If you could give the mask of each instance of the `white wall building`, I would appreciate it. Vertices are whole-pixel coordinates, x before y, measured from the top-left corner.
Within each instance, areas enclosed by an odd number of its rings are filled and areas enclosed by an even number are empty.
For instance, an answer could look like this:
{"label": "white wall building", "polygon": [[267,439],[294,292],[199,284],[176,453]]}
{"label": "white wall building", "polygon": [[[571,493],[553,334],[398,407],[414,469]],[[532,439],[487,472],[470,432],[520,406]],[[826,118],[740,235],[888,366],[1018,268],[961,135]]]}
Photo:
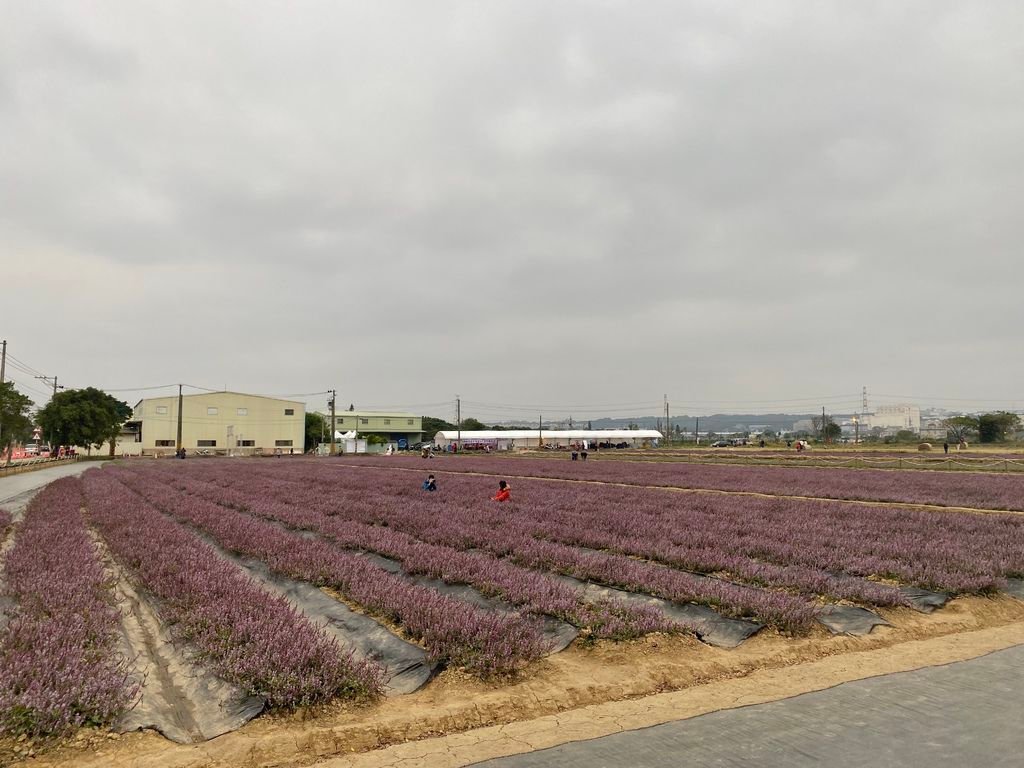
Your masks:
{"label": "white wall building", "polygon": [[880,428],[887,432],[895,432],[903,430],[908,430],[919,434],[921,430],[921,414],[918,406],[910,404],[877,405],[873,413],[867,415],[868,429]]}
{"label": "white wall building", "polygon": [[[631,447],[650,445],[656,446],[663,437],[662,433],[656,430],[562,430],[530,429],[526,430],[484,430],[476,431],[462,430],[461,435],[461,446],[466,449],[480,449],[489,448],[493,450],[534,449],[542,446],[568,447],[574,443],[581,444],[585,443],[593,450],[597,445],[607,443],[614,445],[625,443]],[[442,449],[460,440],[460,433],[455,430],[444,430],[436,434],[434,441],[437,446]]]}
{"label": "white wall building", "polygon": [[[305,425],[305,406],[303,402],[226,391],[185,395],[182,399],[182,444],[188,453],[230,454],[239,455],[283,453],[302,453],[304,449]],[[131,445],[146,454],[173,454],[176,448],[178,416],[178,395],[143,399],[136,404],[132,418],[125,426],[137,435],[138,442]]]}

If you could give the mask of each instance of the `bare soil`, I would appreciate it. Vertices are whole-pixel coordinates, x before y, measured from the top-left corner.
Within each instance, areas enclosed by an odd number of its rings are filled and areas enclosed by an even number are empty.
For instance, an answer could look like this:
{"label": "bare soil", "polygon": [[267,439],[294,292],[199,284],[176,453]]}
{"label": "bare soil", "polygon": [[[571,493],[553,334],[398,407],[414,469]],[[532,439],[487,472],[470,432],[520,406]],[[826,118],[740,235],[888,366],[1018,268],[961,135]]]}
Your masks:
{"label": "bare soil", "polygon": [[[202,744],[179,746],[150,731],[116,736],[83,729],[75,739],[39,754],[40,746],[25,743],[0,745],[0,765],[18,760],[11,748],[34,749],[35,758],[21,762],[35,766],[194,768],[304,766],[328,759],[331,765],[388,764],[374,757],[391,753],[371,751],[449,734],[565,714],[589,723],[589,707],[614,706],[630,707],[638,699],[668,692],[711,691],[715,686],[745,683],[744,701],[774,697],[771,680],[820,677],[820,664],[850,679],[879,674],[877,660],[898,656],[919,667],[983,654],[992,640],[982,630],[1005,629],[1001,636],[1024,638],[1024,602],[1004,596],[959,598],[931,615],[904,609],[880,611],[893,627],[880,627],[864,637],[830,636],[823,628],[798,639],[764,631],[732,650],[713,648],[688,637],[651,636],[631,643],[574,644],[565,651],[536,663],[516,680],[484,684],[457,670],[446,670],[419,692],[356,708],[345,706],[260,717],[234,732]],[[437,761],[406,756],[402,765],[436,765]],[[931,653],[920,650],[919,641],[944,650]],[[721,696],[720,708],[733,705],[731,697]],[[465,764],[451,757],[446,764]],[[875,658],[874,668],[863,659]]]}

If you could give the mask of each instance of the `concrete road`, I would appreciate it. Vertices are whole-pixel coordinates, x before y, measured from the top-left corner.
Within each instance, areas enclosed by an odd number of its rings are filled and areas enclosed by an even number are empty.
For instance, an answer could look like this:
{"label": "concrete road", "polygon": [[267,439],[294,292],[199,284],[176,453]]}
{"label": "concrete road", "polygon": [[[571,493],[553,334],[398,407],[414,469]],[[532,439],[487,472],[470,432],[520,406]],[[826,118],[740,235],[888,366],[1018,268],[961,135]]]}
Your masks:
{"label": "concrete road", "polygon": [[489,768],[530,768],[552,766],[563,768],[640,768],[715,767],[800,768],[823,765],[827,768],[1019,768],[1024,765],[1024,646],[1018,646],[973,660],[846,683],[830,689],[775,702],[730,710],[525,754],[478,763]]}
{"label": "concrete road", "polygon": [[47,468],[0,477],[0,507],[14,513],[22,510],[34,493],[52,481],[63,477],[79,475],[89,468],[99,466],[105,462],[99,461],[78,461],[73,463],[63,464]]}

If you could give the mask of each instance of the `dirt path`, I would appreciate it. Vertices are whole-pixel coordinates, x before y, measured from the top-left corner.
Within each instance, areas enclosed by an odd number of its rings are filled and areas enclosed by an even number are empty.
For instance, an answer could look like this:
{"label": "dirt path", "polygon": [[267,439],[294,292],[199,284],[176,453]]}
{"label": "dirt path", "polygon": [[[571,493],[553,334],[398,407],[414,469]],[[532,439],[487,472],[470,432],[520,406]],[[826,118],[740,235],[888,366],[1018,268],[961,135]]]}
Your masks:
{"label": "dirt path", "polygon": [[140,696],[134,707],[118,720],[114,727],[115,732],[124,733],[150,727],[178,743],[200,742],[237,729],[261,712],[265,702],[261,698],[247,695],[237,687],[219,678],[211,672],[190,662],[184,653],[172,643],[153,606],[135,587],[96,531],[90,529],[89,533],[114,588],[121,617],[122,653],[132,661],[132,678],[140,682]]}
{"label": "dirt path", "polygon": [[830,688],[849,681],[951,663],[977,657],[1024,643],[1024,625],[1016,625],[946,638],[910,642],[896,649],[866,651],[804,664],[783,670],[759,670],[744,678],[720,681],[679,692],[661,694],[635,700],[589,706],[558,715],[400,745],[368,753],[319,762],[320,768],[391,768],[419,766],[434,768],[453,768],[485,760],[544,749],[569,742],[599,738],[624,731],[640,729],[723,710],[754,705]]}
{"label": "dirt path", "polygon": [[[1005,510],[904,502],[846,499],[800,495],[775,494],[766,492],[741,491],[673,486],[653,485],[595,480],[500,473],[488,473],[465,470],[430,469],[436,474],[476,476],[492,478],[498,476],[506,478],[629,488],[639,488],[689,494],[701,494],[750,497],[836,503],[875,507],[895,508],[926,511],[957,512],[1024,516],[1024,511]],[[364,469],[381,469],[422,474],[423,469],[403,467],[383,467],[379,465],[345,464],[344,467]]]}
{"label": "dirt path", "polygon": [[[379,760],[396,753],[371,751],[397,744],[409,761],[405,765],[463,765],[471,759],[452,751],[452,762],[445,762],[434,752],[421,760],[414,757],[415,750],[433,750],[437,736],[455,734],[453,745],[493,741],[504,732],[523,749],[545,744],[544,739],[571,739],[592,721],[622,728],[646,711],[683,717],[691,706],[695,714],[702,705],[718,708],[794,694],[800,685],[823,687],[836,682],[974,656],[1024,640],[1024,602],[1005,596],[993,598],[972,597],[953,600],[947,608],[925,616],[905,608],[882,612],[893,627],[880,627],[865,637],[830,636],[823,628],[798,639],[764,631],[733,650],[704,646],[692,638],[653,635],[631,643],[575,644],[564,652],[536,663],[517,681],[487,684],[455,670],[445,671],[420,692],[358,708],[341,704],[324,710],[258,718],[238,731],[200,745],[176,745],[153,733],[129,734],[115,740],[89,739],[36,759],[31,765],[127,768],[250,768],[306,766],[325,759],[367,752]],[[652,695],[668,692],[684,697],[658,709]],[[626,709],[582,710],[614,702]],[[337,762],[333,765],[385,765],[390,763]],[[507,753],[476,753],[471,760]],[[486,727],[482,736],[468,731]],[[539,724],[510,725],[540,719]]]}

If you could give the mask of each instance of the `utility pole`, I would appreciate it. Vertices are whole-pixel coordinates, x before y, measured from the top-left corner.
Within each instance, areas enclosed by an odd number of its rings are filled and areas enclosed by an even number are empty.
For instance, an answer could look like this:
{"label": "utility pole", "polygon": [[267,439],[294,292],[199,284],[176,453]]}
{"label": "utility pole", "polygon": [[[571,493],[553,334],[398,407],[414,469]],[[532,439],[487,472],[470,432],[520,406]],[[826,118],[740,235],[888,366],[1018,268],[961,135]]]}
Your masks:
{"label": "utility pole", "polygon": [[543,448],[543,436],[542,438],[543,418],[541,413],[539,416],[538,436],[539,438],[538,448]]}
{"label": "utility pole", "polygon": [[666,437],[666,444],[669,444],[671,437],[671,429],[668,398],[666,393],[664,396],[664,406]]}
{"label": "utility pole", "polygon": [[182,435],[183,415],[183,399],[182,384],[179,384],[177,420],[177,428],[176,439],[177,451],[180,452],[183,447]]}
{"label": "utility pole", "polygon": [[570,414],[568,421],[569,425],[569,429],[572,430],[573,428],[573,420]]}
{"label": "utility pole", "polygon": [[696,417],[694,435],[695,433],[695,443],[699,446],[699,417]]}
{"label": "utility pole", "polygon": [[[58,380],[56,376],[52,377],[53,396],[57,395],[58,385]],[[43,381],[46,383],[50,383],[50,377],[46,376],[35,376],[35,378]],[[47,439],[51,446],[51,452],[52,450],[53,435],[49,434]],[[62,385],[60,389],[64,388]]]}
{"label": "utility pole", "polygon": [[822,406],[822,412],[821,433],[823,442],[827,444],[826,429],[826,421],[825,406]]}
{"label": "utility pole", "polygon": [[330,450],[329,455],[334,456],[336,453],[336,441],[335,437],[336,427],[336,421],[335,417],[336,411],[336,389],[330,390],[331,398],[328,403],[330,410],[331,417],[330,420]]}
{"label": "utility pole", "polygon": [[456,393],[456,409],[457,433],[456,452],[461,452],[461,403],[460,396]]}
{"label": "utility pole", "polygon": [[[56,395],[58,388],[63,389],[63,386],[58,387],[58,380],[55,375],[52,379],[53,396]],[[47,376],[35,376],[35,378],[43,381],[49,385],[51,377]]]}

